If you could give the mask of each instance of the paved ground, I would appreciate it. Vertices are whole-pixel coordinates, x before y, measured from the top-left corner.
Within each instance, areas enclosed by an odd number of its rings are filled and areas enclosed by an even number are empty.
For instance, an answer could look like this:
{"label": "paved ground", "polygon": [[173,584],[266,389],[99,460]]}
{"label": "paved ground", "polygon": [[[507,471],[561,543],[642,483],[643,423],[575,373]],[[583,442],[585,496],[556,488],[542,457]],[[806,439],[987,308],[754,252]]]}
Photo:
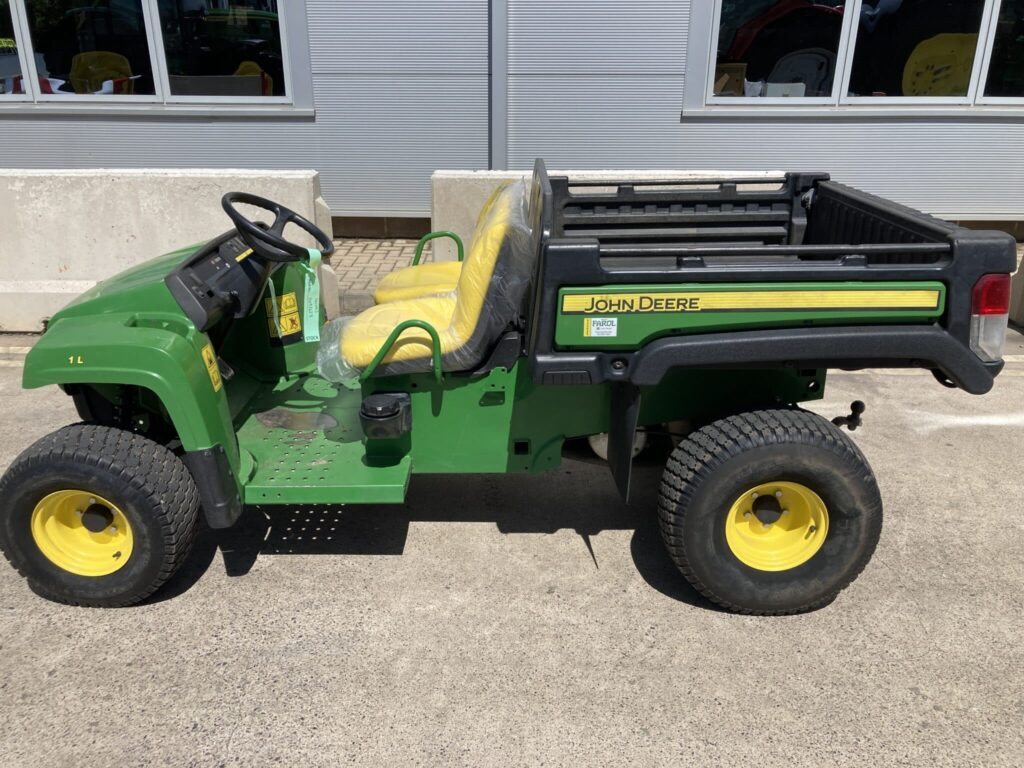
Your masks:
{"label": "paved ground", "polygon": [[[1024,525],[1020,460],[1024,436],[1024,339],[1017,335],[1008,351],[1016,357],[990,397],[977,398],[938,387],[927,373],[903,372],[835,375],[819,411],[836,416],[855,396],[868,402],[867,425],[855,435],[878,473],[888,514],[879,551],[863,575],[834,605],[811,615],[779,619],[744,618],[716,611],[685,585],[665,556],[651,517],[658,467],[641,468],[638,500],[629,507],[618,502],[604,466],[575,460],[549,476],[415,479],[405,507],[250,511],[239,530],[204,534],[186,569],[147,606],[114,611],[64,608],[39,600],[6,565],[0,576],[0,766],[209,765],[509,765],[1018,766],[1024,763],[1024,668],[1020,656],[1024,627]],[[76,418],[67,401],[55,391],[20,392],[16,359],[0,362],[0,468],[35,438]],[[313,527],[330,534],[312,541]]]}
{"label": "paved ground", "polygon": [[[417,240],[396,239],[392,240],[352,239],[335,240],[335,251],[330,260],[338,278],[342,312],[353,315],[373,305],[372,292],[380,277],[396,269],[410,265],[415,251]],[[431,247],[428,243],[424,253],[424,259],[429,260],[431,256]]]}

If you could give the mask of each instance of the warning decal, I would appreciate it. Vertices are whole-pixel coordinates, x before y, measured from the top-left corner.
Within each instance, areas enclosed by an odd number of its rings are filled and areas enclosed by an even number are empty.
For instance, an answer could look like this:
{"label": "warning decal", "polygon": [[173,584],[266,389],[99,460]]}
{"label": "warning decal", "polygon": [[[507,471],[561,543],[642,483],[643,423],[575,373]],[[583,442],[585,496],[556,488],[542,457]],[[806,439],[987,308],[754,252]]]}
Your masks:
{"label": "warning decal", "polygon": [[215,392],[219,392],[222,386],[222,381],[215,353],[211,344],[208,343],[202,350],[201,354],[214,390]]}
{"label": "warning decal", "polygon": [[268,329],[272,338],[279,338],[278,328],[280,328],[280,335],[286,338],[302,332],[302,324],[295,292],[290,292],[279,297],[276,302],[269,297],[265,301]]}

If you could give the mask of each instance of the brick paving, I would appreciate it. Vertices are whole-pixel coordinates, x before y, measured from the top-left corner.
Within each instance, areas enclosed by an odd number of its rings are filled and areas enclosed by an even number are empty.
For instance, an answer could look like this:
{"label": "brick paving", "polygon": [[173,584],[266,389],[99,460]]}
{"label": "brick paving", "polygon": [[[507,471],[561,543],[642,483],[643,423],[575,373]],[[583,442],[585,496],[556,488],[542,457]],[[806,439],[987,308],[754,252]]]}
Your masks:
{"label": "brick paving", "polygon": [[[337,239],[335,243],[335,252],[329,260],[338,277],[342,313],[348,314],[358,313],[373,304],[373,289],[381,277],[399,268],[410,265],[415,251],[416,240],[396,239],[386,240],[364,239]],[[428,244],[423,259],[428,261],[431,250]]]}

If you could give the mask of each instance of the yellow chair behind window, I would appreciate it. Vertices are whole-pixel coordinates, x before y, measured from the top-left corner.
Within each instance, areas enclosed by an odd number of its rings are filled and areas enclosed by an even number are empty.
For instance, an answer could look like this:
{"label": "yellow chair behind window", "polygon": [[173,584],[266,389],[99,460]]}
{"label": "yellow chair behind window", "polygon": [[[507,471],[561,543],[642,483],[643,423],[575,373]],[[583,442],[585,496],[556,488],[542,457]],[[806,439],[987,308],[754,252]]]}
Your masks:
{"label": "yellow chair behind window", "polygon": [[945,97],[966,96],[968,92],[978,40],[978,34],[942,33],[919,43],[908,59],[904,72],[902,87],[904,96],[924,96]]}
{"label": "yellow chair behind window", "polygon": [[92,51],[77,54],[73,57],[69,77],[75,92],[80,94],[95,93],[101,90],[104,82],[122,80],[121,87],[118,93],[130,94],[134,92],[134,81],[126,78],[132,78],[132,71],[128,59],[120,54],[107,51]]}

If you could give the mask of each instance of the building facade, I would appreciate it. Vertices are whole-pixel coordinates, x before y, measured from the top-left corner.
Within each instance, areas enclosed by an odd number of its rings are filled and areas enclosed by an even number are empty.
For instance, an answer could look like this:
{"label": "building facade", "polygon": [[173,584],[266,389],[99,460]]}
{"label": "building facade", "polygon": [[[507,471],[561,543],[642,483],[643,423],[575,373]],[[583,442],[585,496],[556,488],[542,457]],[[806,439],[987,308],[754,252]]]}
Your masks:
{"label": "building facade", "polygon": [[0,0],[0,166],[22,168],[313,168],[320,172],[324,195],[335,216],[425,216],[430,210],[429,174],[436,168],[525,169],[540,155],[554,168],[650,168],[829,171],[833,177],[940,215],[957,218],[1024,219],[1024,0],[370,0],[91,0]]}

